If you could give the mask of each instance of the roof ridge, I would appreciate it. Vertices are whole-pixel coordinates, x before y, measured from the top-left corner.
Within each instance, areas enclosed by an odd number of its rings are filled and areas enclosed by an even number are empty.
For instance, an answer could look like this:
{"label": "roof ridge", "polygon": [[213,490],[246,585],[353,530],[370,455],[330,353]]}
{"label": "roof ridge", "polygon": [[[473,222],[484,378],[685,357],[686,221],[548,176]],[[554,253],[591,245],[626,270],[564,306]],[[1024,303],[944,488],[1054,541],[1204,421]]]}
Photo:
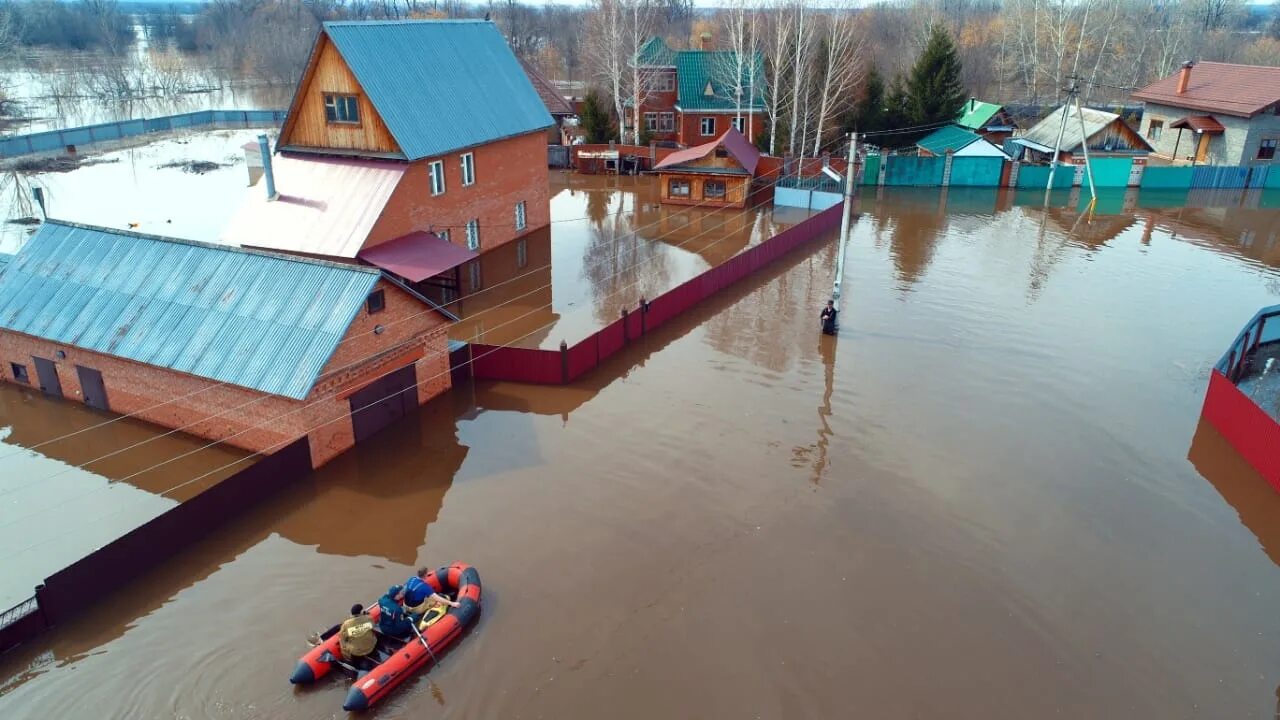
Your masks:
{"label": "roof ridge", "polygon": [[472,18],[409,18],[405,19],[357,20],[326,21],[322,23],[322,27],[385,26],[423,24],[493,24],[492,21]]}
{"label": "roof ridge", "polygon": [[44,221],[43,225],[54,225],[125,237],[162,242],[178,245],[184,245],[228,252],[259,256],[312,265],[355,271],[363,273],[381,273],[378,269],[357,265],[284,253],[273,252],[235,245],[207,242],[114,228],[51,218]]}

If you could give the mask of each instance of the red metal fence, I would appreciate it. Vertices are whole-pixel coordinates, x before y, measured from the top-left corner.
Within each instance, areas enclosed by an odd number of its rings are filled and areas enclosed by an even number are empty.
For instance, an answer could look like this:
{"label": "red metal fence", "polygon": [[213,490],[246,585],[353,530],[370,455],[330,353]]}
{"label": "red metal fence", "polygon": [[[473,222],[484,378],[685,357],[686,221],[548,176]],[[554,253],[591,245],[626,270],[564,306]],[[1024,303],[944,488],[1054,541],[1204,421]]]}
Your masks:
{"label": "red metal fence", "polygon": [[837,205],[814,216],[751,248],[720,265],[712,268],[651,300],[641,299],[636,309],[624,312],[621,318],[570,347],[562,343],[560,350],[540,350],[478,344],[471,344],[473,378],[483,380],[499,380],[537,384],[560,385],[572,382],[610,358],[629,342],[659,327],[697,304],[774,262],[789,252],[839,226],[843,206]]}

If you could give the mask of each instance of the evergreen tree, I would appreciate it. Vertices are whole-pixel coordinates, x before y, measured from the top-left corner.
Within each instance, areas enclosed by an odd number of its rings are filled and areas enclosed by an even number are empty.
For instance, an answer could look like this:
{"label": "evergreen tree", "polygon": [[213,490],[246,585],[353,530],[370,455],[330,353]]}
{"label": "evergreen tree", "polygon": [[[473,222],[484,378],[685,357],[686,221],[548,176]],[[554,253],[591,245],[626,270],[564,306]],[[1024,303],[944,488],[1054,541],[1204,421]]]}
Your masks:
{"label": "evergreen tree", "polygon": [[928,42],[913,68],[907,83],[907,119],[910,125],[925,125],[954,120],[968,96],[960,80],[961,64],[957,50],[946,28],[940,23],[935,23],[931,28]]}
{"label": "evergreen tree", "polygon": [[[908,83],[899,73],[893,80],[885,97],[883,119],[884,129],[892,131],[913,125],[910,119]],[[866,142],[888,148],[894,148],[913,145],[920,135],[892,132],[892,133],[869,137]]]}
{"label": "evergreen tree", "polygon": [[585,136],[585,142],[591,144],[599,144],[608,143],[614,134],[612,124],[603,102],[596,91],[592,90],[585,96],[580,124]]}
{"label": "evergreen tree", "polygon": [[842,132],[847,133],[853,131],[861,133],[869,133],[887,129],[886,120],[886,102],[884,81],[874,64],[868,70],[863,96],[847,114],[842,125]]}

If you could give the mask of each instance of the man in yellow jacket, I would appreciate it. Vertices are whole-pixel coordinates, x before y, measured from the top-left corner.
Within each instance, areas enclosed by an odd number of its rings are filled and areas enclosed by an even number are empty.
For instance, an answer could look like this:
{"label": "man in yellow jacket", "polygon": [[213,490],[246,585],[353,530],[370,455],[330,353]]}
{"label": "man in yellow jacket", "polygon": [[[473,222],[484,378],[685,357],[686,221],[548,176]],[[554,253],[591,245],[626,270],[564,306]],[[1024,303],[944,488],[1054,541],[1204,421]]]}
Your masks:
{"label": "man in yellow jacket", "polygon": [[358,603],[351,607],[351,616],[340,625],[339,632],[339,647],[343,658],[352,661],[370,654],[375,648],[377,641],[372,618],[366,613],[362,605]]}

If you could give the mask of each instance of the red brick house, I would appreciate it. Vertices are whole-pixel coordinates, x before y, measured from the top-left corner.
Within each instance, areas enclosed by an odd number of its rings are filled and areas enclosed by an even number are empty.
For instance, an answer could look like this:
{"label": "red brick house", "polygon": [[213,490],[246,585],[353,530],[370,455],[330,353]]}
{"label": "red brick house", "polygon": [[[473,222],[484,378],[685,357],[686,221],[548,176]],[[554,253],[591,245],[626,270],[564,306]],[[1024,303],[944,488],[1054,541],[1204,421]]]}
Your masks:
{"label": "red brick house", "polygon": [[377,263],[371,248],[395,241],[397,257],[416,256],[417,275],[399,278],[424,294],[446,302],[484,285],[480,255],[550,225],[546,132],[555,124],[536,89],[492,22],[465,20],[415,20],[373,22],[329,22],[322,26],[280,132],[274,173],[276,196],[254,191],[223,233],[222,240],[240,245],[343,260]]}
{"label": "red brick house", "polygon": [[448,320],[385,273],[375,268],[51,221],[45,223],[0,274],[0,379],[53,396],[75,400],[100,410],[131,414],[156,424],[251,451],[270,453],[305,435],[313,466],[317,467],[450,387],[447,341]]}
{"label": "red brick house", "polygon": [[[729,129],[737,129],[752,143],[764,132],[766,79],[763,56],[757,53],[751,62],[743,62],[740,68],[735,52],[704,49],[694,50],[672,50],[661,37],[653,37],[644,45],[638,55],[642,84],[645,89],[641,110],[642,123],[652,140],[677,142],[684,145],[702,144],[719,137]],[[633,120],[629,114],[623,121],[628,127]]]}

